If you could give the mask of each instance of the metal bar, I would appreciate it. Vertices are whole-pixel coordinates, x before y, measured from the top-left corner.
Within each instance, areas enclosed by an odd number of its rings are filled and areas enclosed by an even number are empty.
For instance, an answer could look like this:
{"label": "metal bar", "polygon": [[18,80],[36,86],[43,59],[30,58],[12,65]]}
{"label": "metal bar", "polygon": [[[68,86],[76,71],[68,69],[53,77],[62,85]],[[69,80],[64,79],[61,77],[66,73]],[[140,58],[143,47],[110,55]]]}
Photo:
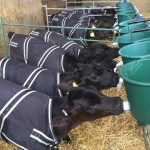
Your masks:
{"label": "metal bar", "polygon": [[[43,28],[47,28],[45,27],[50,28],[58,28],[58,29],[63,27],[61,26],[50,26],[40,25],[36,25],[22,24],[16,24],[2,23],[2,25],[11,26],[27,27],[33,27],[38,28],[36,27]],[[106,28],[90,28],[76,27],[69,27],[65,26],[64,29],[72,29],[87,30],[92,30],[90,29],[95,30],[102,31],[100,30],[105,31],[118,31],[118,29]]]}
{"label": "metal bar", "polygon": [[87,10],[92,9],[90,10],[95,9],[100,9],[98,10],[105,9],[109,9],[114,8],[115,9],[119,7],[103,7],[97,8],[99,7],[91,8],[85,8],[79,7],[81,8],[77,7],[79,8],[66,8],[68,9],[64,8],[46,8],[49,10]]}
{"label": "metal bar", "polygon": [[4,48],[3,52],[5,57],[9,56],[8,55],[7,43],[5,38],[5,34],[3,26],[3,21],[1,17],[0,18],[0,29],[2,40],[3,46]]}
{"label": "metal bar", "polygon": [[[104,42],[102,43],[106,42],[106,43],[110,42],[114,43],[112,42],[116,42],[116,40],[97,40],[87,39],[83,39],[81,40],[83,41],[87,41],[100,42]],[[80,41],[81,39],[75,38],[69,38],[67,39],[73,40]]]}
{"label": "metal bar", "polygon": [[74,4],[79,3],[94,3],[92,2],[99,3],[116,3],[121,1],[83,1],[81,2],[67,2],[68,4],[72,4],[76,3]]}

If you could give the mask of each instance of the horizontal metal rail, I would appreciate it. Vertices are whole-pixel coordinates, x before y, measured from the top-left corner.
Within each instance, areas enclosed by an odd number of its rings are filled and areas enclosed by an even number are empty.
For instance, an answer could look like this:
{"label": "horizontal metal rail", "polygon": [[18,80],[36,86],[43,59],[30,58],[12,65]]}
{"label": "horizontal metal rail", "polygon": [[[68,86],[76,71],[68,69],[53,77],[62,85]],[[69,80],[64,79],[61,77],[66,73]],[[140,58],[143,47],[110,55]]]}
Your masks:
{"label": "horizontal metal rail", "polygon": [[116,9],[118,7],[102,7],[88,8],[84,8],[80,7],[82,8],[46,8],[49,10],[90,10],[88,9],[92,10],[97,9],[97,10],[106,9],[115,8]]}
{"label": "horizontal metal rail", "polygon": [[67,2],[67,4],[74,4],[75,3],[76,4],[85,3],[83,4],[88,3],[116,3],[121,1],[117,0],[115,1],[84,1],[78,2],[80,1],[72,2],[74,1],[70,2]]}
{"label": "horizontal metal rail", "polygon": [[118,29],[108,28],[90,28],[76,27],[70,27],[64,26],[66,27],[58,26],[52,26],[38,25],[23,24],[14,24],[6,23],[2,23],[2,25],[9,26],[13,26],[28,27],[33,27],[38,28],[36,27],[43,28],[55,28],[62,29],[60,28],[67,29],[73,29],[86,30],[90,30],[93,29],[91,30],[105,31],[118,31]]}
{"label": "horizontal metal rail", "polygon": [[[8,35],[4,32],[4,28],[7,26],[19,27],[26,28],[62,28],[61,26],[52,26],[38,25],[22,24],[16,24],[6,23],[2,21],[2,18],[0,18],[0,29],[1,35],[0,35],[2,38],[2,42],[4,49],[4,54],[5,56],[9,56],[9,52],[8,45],[6,41],[6,38],[4,38]],[[82,39],[83,41],[99,42],[103,43],[106,42],[104,43],[112,42],[116,42],[115,39],[106,40],[102,40],[86,39]],[[104,30],[117,31],[116,29],[100,28],[92,28],[92,30]],[[81,28],[69,27],[65,27],[63,28],[69,29],[76,29],[87,30],[91,30],[91,28]],[[67,38],[69,39],[77,41],[81,40],[81,39],[75,38]]]}

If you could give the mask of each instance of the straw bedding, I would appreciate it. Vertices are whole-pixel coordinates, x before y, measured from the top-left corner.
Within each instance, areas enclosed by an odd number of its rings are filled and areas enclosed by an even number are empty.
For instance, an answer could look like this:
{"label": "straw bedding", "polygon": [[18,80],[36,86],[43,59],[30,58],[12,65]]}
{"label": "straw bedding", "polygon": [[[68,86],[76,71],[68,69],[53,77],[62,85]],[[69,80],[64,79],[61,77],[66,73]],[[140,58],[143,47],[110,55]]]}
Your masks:
{"label": "straw bedding", "polygon": [[[60,146],[60,150],[136,150],[134,149],[141,150],[145,150],[143,136],[142,130],[138,127],[136,121],[131,115],[129,112],[127,112],[119,116],[113,116],[101,119],[91,122],[87,122],[76,128],[72,130],[69,134],[72,140],[71,144],[67,144],[61,143]],[[112,88],[108,90],[104,90],[103,93],[110,96],[120,96],[123,98],[121,99],[126,99],[125,89],[124,88],[119,91],[118,92],[116,88]],[[6,144],[5,142],[1,141],[0,142],[0,150],[18,150],[12,145]],[[29,12],[28,10],[28,14],[31,10],[31,8]],[[39,17],[39,13],[37,16]]]}

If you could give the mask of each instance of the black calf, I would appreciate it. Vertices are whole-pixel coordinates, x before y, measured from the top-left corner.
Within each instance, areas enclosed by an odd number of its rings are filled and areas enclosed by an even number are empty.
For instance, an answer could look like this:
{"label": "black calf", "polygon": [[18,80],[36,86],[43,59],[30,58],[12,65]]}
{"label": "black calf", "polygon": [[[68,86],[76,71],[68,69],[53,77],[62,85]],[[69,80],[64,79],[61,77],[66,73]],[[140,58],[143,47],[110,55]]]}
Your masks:
{"label": "black calf", "polygon": [[37,68],[37,67],[26,64],[13,59],[8,58],[4,58],[0,60],[0,72],[1,78],[3,78],[14,82],[25,87],[33,89],[51,96],[59,96],[66,95],[67,92],[74,86],[80,85],[85,86],[94,85],[98,90],[106,88],[109,88],[117,85],[118,78],[114,80],[115,73],[110,73],[110,71],[104,71],[103,67],[94,64],[94,65],[79,64],[80,67],[75,71],[73,72],[59,73],[53,70],[41,68]]}
{"label": "black calf", "polygon": [[21,149],[44,150],[53,149],[51,150],[58,149],[58,143],[62,138],[66,137],[69,131],[73,128],[82,123],[86,121],[90,121],[111,115],[118,115],[123,113],[123,109],[122,102],[120,97],[108,97],[103,95],[93,88],[89,87],[85,88],[76,88],[71,90],[68,96],[60,98],[51,98],[41,93],[25,89],[11,82],[6,80],[0,79],[0,115],[1,119],[0,124],[1,128],[0,132],[3,139],[10,142],[14,144]]}
{"label": "black calf", "polygon": [[[113,32],[107,31],[97,31],[92,29],[94,27],[96,28],[103,27],[107,27],[106,25],[107,23],[105,18],[105,21],[103,21],[103,26],[101,22],[102,22],[103,18],[99,19],[89,16],[91,15],[86,14],[79,18],[80,17],[75,17],[77,12],[79,11],[69,11],[69,14],[67,11],[64,17],[64,14],[63,16],[61,15],[62,13],[55,15],[52,20],[51,24],[54,26],[62,26],[62,27],[62,29],[54,28],[53,30],[64,35],[68,37],[73,38],[81,39],[82,40],[77,41],[79,40],[75,41],[80,45],[85,46],[87,46],[88,42],[84,41],[85,38],[91,39],[95,38],[95,39],[99,40],[107,38],[111,38],[113,34]],[[72,29],[67,29],[63,28],[64,26],[70,27],[74,27],[79,28],[77,27],[86,28],[88,27],[91,28],[91,30]],[[112,18],[110,18],[109,23]],[[114,25],[110,26],[113,27],[113,26]]]}
{"label": "black calf", "polygon": [[[66,51],[58,46],[49,43],[45,43],[45,42],[39,39],[32,37],[24,35],[17,34],[13,34],[12,38],[10,33],[9,35],[9,39],[11,36],[10,43],[10,57],[17,60],[25,62],[27,64],[28,64],[40,67],[44,67],[46,68],[55,70],[59,72],[70,71],[74,71],[74,70],[77,66],[77,61],[71,62],[70,63],[70,65],[66,65],[64,59]],[[70,66],[72,67],[71,68],[68,67]],[[73,64],[71,65],[71,63],[72,62]],[[72,68],[74,67],[75,65],[75,68]],[[75,57],[74,59],[76,59]],[[65,67],[63,66],[65,65]]]}
{"label": "black calf", "polygon": [[[53,31],[48,31],[41,29],[34,29],[36,30],[32,30],[29,35],[40,39],[48,43],[55,44],[59,46],[64,49],[64,50],[70,54],[71,59],[67,58],[63,58],[65,59],[69,59],[67,64],[69,65],[69,61],[71,61],[71,60],[75,62],[72,56],[71,55],[75,56],[77,58],[79,57],[81,63],[90,63],[94,61],[95,62],[109,61],[107,60],[111,61],[115,58],[119,56],[118,53],[118,49],[116,48],[112,48],[107,46],[103,44],[97,44],[91,45],[91,46],[84,49],[82,48],[74,42],[64,37],[60,34],[57,33]],[[67,57],[66,54],[65,57]],[[111,62],[108,63],[111,64]],[[77,59],[76,61],[78,61]],[[105,60],[104,59],[105,57]]]}

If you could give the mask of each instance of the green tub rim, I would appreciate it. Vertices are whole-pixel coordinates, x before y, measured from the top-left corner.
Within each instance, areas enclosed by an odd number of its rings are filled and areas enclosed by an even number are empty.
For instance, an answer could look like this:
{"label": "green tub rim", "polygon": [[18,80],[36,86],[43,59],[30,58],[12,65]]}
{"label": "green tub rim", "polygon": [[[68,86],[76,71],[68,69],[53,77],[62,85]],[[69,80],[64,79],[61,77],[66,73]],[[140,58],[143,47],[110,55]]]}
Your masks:
{"label": "green tub rim", "polygon": [[[146,59],[150,58],[150,53],[149,55],[135,56],[127,56],[121,53],[121,52],[126,50],[124,49],[128,47],[128,46],[132,46],[132,44],[128,45],[120,49],[119,52],[118,52],[121,57],[129,58],[133,58],[137,59],[135,58],[139,59],[137,58],[141,59],[139,58],[144,59],[145,58]],[[137,43],[132,43],[135,44]]]}
{"label": "green tub rim", "polygon": [[123,71],[124,67],[128,67],[127,66],[135,63],[136,61],[138,63],[143,61],[148,60],[150,61],[150,59],[145,59],[147,58],[139,60],[138,60],[130,62],[124,65],[119,71],[119,76],[125,80],[126,81],[133,84],[137,85],[146,86],[150,86],[150,83],[146,83],[137,81],[135,81],[124,76],[124,74],[122,74],[122,69]]}

